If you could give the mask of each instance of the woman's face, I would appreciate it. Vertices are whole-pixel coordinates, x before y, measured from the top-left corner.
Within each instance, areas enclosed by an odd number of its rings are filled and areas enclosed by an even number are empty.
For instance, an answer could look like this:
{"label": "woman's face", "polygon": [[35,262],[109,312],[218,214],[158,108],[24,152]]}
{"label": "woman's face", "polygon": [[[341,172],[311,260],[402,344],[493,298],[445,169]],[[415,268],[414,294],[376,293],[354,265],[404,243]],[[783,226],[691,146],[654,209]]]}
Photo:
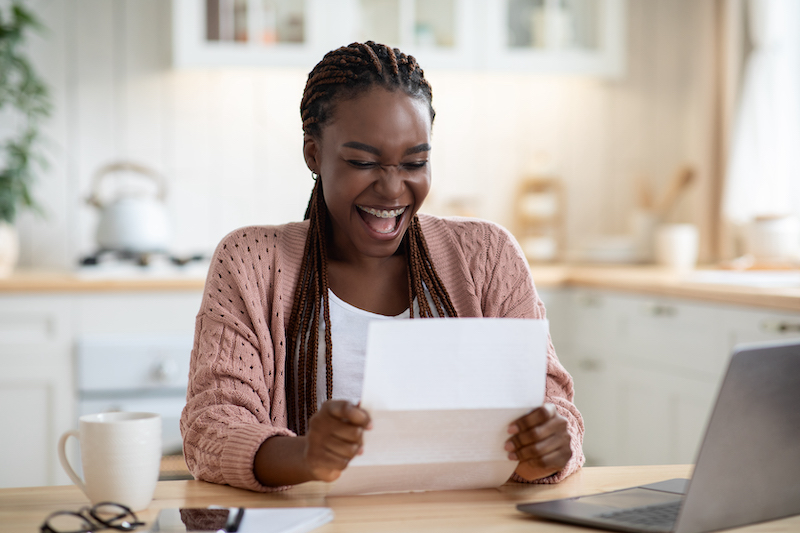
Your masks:
{"label": "woman's face", "polygon": [[332,226],[333,242],[330,251],[333,258],[345,261],[389,257],[396,252],[410,223],[429,191],[431,179],[429,159],[430,149],[431,120],[427,104],[400,91],[391,92],[381,88],[373,88],[364,93],[336,104],[329,123],[324,126],[319,139],[305,136],[304,152],[309,168],[320,175]]}

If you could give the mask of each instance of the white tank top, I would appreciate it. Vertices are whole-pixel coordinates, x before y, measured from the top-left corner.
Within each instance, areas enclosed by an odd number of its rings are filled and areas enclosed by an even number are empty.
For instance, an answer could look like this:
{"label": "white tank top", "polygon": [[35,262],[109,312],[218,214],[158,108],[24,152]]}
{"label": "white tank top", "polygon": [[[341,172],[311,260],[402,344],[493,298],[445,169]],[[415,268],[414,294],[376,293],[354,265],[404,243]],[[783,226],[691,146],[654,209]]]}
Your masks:
{"label": "white tank top", "polygon": [[[408,309],[396,316],[385,316],[360,309],[340,299],[329,289],[329,306],[331,325],[333,377],[332,399],[342,399],[357,404],[360,400],[363,383],[368,324],[374,320],[408,319],[410,315]],[[326,399],[326,373],[324,331],[324,318],[320,317],[317,388],[318,408]],[[425,294],[434,315],[438,315],[426,287]],[[415,316],[419,317],[419,308],[415,299],[414,304]]]}

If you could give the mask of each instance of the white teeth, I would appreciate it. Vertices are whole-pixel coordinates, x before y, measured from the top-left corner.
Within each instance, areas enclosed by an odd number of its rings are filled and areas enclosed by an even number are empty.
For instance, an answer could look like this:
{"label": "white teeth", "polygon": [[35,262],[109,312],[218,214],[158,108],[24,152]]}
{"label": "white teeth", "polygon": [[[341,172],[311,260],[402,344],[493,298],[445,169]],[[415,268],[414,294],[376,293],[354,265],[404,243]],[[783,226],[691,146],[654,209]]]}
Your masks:
{"label": "white teeth", "polygon": [[358,208],[363,211],[377,217],[382,218],[388,218],[395,217],[400,215],[404,212],[406,208],[402,207],[394,210],[377,210],[373,208],[367,208],[359,205]]}

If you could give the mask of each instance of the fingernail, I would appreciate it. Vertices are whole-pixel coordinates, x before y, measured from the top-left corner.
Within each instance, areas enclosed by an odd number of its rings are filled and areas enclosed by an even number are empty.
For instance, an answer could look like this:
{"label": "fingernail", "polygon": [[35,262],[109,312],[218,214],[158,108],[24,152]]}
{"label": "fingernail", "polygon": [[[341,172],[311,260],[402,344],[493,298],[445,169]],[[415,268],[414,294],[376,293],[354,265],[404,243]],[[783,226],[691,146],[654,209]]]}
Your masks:
{"label": "fingernail", "polygon": [[366,427],[367,430],[369,430],[373,429],[373,425],[370,421]]}
{"label": "fingernail", "polygon": [[513,452],[512,452],[508,454],[508,458],[511,460],[517,460],[517,455]]}
{"label": "fingernail", "polygon": [[364,446],[360,447],[357,453],[357,455],[362,455],[364,452],[364,448],[362,447]]}
{"label": "fingernail", "polygon": [[517,425],[515,424],[511,424],[508,428],[508,433],[511,434],[517,434],[519,431],[519,429]]}
{"label": "fingernail", "polygon": [[511,441],[507,441],[504,447],[505,450],[511,452],[514,450],[514,445]]}

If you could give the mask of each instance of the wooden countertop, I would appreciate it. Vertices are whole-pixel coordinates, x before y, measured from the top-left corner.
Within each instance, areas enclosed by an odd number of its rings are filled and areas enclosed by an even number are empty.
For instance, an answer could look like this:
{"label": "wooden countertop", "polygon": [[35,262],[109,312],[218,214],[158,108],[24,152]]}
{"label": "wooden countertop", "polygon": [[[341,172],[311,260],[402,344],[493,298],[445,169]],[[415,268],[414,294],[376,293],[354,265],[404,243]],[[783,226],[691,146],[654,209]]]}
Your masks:
{"label": "wooden countertop", "polygon": [[[529,485],[510,483],[496,489],[357,496],[326,497],[327,486],[322,483],[306,483],[282,492],[264,494],[196,481],[159,481],[154,500],[146,510],[136,514],[149,524],[154,520],[159,509],[174,507],[206,507],[210,505],[254,507],[284,507],[327,506],[334,510],[334,521],[315,530],[320,533],[399,532],[484,531],[523,532],[587,532],[587,529],[543,521],[523,514],[515,509],[516,503],[546,500],[602,492],[679,477],[690,477],[691,465],[668,465],[662,466],[599,467],[585,468],[556,485]],[[36,531],[50,513],[57,510],[77,510],[88,503],[85,497],[75,486],[59,486],[9,489],[0,489],[0,532]],[[737,529],[742,533],[760,531],[787,532],[800,530],[800,515]]]}
{"label": "wooden countertop", "polygon": [[85,275],[76,272],[58,271],[16,271],[9,277],[0,279],[0,293],[82,292],[137,291],[202,291],[205,281],[205,276],[186,276],[176,275],[166,276],[145,274],[137,276],[117,276]]}
{"label": "wooden countertop", "polygon": [[[580,287],[622,291],[658,296],[691,299],[726,304],[761,307],[776,310],[800,312],[800,286],[770,287],[751,286],[740,284],[706,283],[691,279],[695,273],[703,273],[706,269],[683,274],[652,266],[609,266],[556,264],[552,265],[532,265],[531,269],[536,285],[541,288]],[[168,277],[149,275],[123,277],[95,276],[66,272],[20,271],[7,278],[0,278],[0,293],[86,292],[133,291],[202,291],[205,279],[201,276],[186,276],[176,275]]]}
{"label": "wooden countertop", "polygon": [[[687,299],[726,304],[760,307],[776,310],[800,312],[800,284],[793,286],[774,287],[716,282],[711,283],[703,281],[702,275],[714,269],[701,269],[685,273],[681,273],[654,266],[627,266],[531,265],[531,271],[536,285],[541,288],[578,287],[612,290],[657,296]],[[727,271],[716,271],[722,274],[731,273]]]}

